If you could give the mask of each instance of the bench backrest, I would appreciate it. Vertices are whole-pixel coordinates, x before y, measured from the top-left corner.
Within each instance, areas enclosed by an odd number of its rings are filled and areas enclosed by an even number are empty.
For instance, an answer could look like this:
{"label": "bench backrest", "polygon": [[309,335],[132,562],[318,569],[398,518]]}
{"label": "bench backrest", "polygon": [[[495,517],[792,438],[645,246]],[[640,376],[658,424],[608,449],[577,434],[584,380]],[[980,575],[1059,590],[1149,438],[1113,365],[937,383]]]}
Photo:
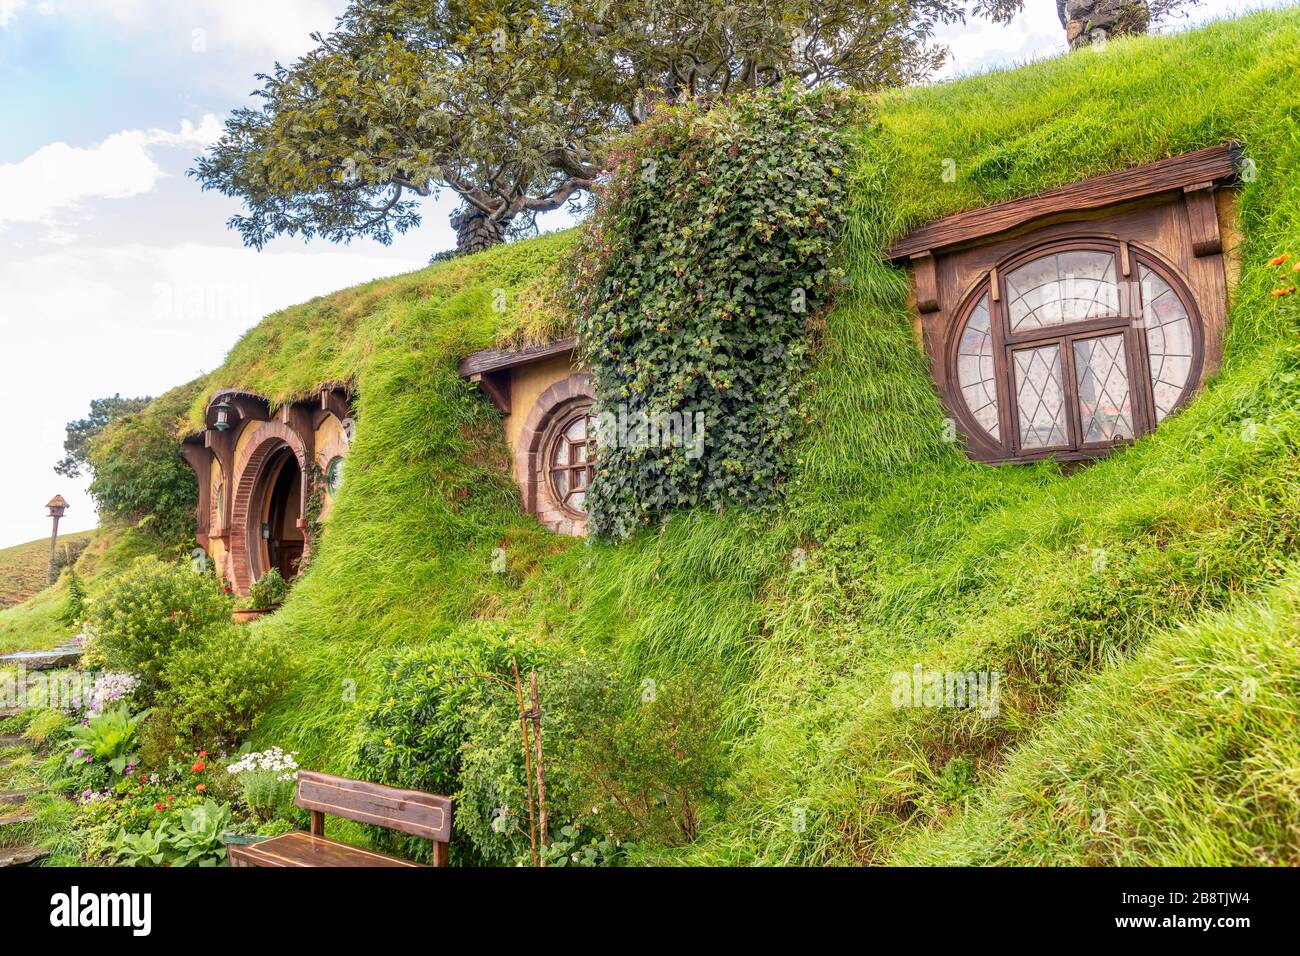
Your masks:
{"label": "bench backrest", "polygon": [[317,772],[299,771],[296,805],[313,813],[313,832],[324,828],[318,814],[328,814],[367,824],[373,824],[431,840],[435,842],[435,860],[444,861],[446,844],[450,843],[452,832],[452,801],[447,797],[333,776]]}

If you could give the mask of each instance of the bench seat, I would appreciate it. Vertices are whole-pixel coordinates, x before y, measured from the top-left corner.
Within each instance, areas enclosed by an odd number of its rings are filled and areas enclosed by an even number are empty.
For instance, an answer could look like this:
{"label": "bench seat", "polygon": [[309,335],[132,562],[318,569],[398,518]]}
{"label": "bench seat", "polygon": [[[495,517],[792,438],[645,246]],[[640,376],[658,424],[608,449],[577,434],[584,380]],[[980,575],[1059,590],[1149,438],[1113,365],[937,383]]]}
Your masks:
{"label": "bench seat", "polygon": [[323,837],[299,831],[295,831],[259,843],[228,847],[228,858],[230,867],[419,867],[419,864],[359,848]]}

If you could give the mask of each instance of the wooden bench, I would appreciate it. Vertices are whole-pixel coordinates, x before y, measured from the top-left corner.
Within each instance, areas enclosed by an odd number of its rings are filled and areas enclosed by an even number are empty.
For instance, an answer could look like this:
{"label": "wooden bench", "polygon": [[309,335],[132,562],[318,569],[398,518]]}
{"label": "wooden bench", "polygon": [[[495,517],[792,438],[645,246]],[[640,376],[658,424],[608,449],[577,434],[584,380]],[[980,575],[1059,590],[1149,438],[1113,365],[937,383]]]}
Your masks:
{"label": "wooden bench", "polygon": [[433,840],[433,866],[445,866],[452,829],[452,800],[442,796],[347,779],[320,773],[299,771],[295,805],[311,812],[311,833],[296,831],[258,843],[227,848],[230,867],[388,867],[419,866],[411,862],[327,839],[324,835],[324,816],[328,814],[363,823],[380,826]]}

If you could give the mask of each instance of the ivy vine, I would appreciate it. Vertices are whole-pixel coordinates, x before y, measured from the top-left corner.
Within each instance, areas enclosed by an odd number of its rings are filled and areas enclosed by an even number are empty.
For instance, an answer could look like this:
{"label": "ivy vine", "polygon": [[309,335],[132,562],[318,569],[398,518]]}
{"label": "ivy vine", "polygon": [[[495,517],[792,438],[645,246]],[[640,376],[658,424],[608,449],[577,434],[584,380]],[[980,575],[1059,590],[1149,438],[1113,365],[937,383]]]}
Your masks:
{"label": "ivy vine", "polygon": [[810,329],[824,309],[838,275],[831,258],[845,218],[847,145],[844,134],[853,100],[839,91],[804,91],[791,86],[772,92],[749,94],[713,109],[694,103],[659,109],[615,149],[611,177],[599,194],[598,209],[576,248],[569,291],[584,358],[594,378],[599,449],[597,474],[586,500],[590,534],[621,539],[677,508],[771,504],[789,470]]}

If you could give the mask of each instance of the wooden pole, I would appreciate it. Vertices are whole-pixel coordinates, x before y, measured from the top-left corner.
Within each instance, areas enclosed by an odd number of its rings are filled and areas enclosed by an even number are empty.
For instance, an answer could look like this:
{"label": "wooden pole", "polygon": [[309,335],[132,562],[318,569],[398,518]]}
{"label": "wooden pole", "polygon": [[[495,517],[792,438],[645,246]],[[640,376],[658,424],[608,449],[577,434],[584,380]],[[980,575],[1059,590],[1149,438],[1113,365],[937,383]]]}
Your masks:
{"label": "wooden pole", "polygon": [[548,840],[547,824],[548,820],[545,802],[545,790],[543,758],[542,728],[541,723],[542,713],[539,702],[538,675],[534,670],[531,674],[531,693],[532,717],[534,724],[534,740],[536,751],[536,765],[540,839],[542,847],[546,847]]}
{"label": "wooden pole", "polygon": [[61,515],[56,512],[52,511],[52,516],[53,528],[50,543],[50,551],[47,578],[47,584],[54,584],[56,579],[56,553],[58,533],[58,527]]}
{"label": "wooden pole", "polygon": [[528,724],[521,681],[517,664],[517,658],[511,657],[515,680],[521,729],[524,745],[526,772],[525,781],[528,797],[529,816],[533,863],[535,868],[543,865],[539,853],[537,834],[537,819],[534,804],[532,782],[531,744],[529,738]]}

